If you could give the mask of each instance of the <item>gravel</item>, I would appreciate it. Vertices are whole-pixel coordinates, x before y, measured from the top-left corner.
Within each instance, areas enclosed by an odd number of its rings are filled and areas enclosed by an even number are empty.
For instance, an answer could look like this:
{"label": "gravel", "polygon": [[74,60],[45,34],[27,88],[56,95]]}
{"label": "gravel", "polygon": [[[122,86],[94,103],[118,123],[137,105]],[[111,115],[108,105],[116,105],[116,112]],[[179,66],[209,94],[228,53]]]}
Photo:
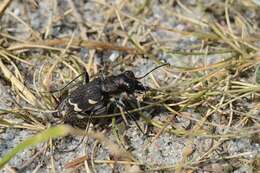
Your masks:
{"label": "gravel", "polygon": [[[128,140],[128,146],[138,162],[159,168],[165,166],[179,164],[184,159],[183,154],[185,147],[192,145],[193,151],[189,159],[196,162],[197,157],[208,151],[216,141],[216,139],[204,137],[192,137],[178,136],[177,134],[163,133],[157,138],[145,136],[138,129],[134,124],[125,131],[125,136]],[[213,160],[209,167],[202,165],[197,172],[203,172],[207,169],[219,172],[231,171],[237,173],[250,173],[254,171],[250,163],[260,155],[260,144],[250,138],[246,137],[224,141],[222,147],[223,151],[214,152],[208,156]],[[18,16],[31,26],[37,33],[44,33],[51,19],[62,14],[70,8],[68,1],[58,1],[57,7],[58,11],[54,11],[54,7],[50,4],[55,1],[38,1],[39,8],[34,8],[32,3],[25,4],[20,1],[14,1],[7,10]],[[176,17],[169,13],[174,8],[174,11],[183,13],[183,9],[179,7],[166,7],[158,1],[153,1],[151,8],[147,16],[142,19],[146,23],[159,23],[164,26],[175,28],[181,30],[192,28],[192,25],[187,25],[179,22]],[[91,25],[96,26],[97,31],[103,30],[102,25],[105,20],[106,14],[103,7],[96,3],[90,2],[77,1],[76,7],[87,25]],[[0,128],[0,157],[1,157],[25,139],[37,132],[25,129],[11,128]],[[199,44],[199,40],[194,37],[184,37],[174,32],[159,31],[151,31],[153,37],[163,40],[172,40],[164,46],[172,50],[180,51],[185,50],[195,44]],[[51,27],[49,38],[60,38],[74,34],[79,35],[80,29],[77,25],[75,19],[72,15],[68,15]],[[10,14],[5,14],[1,20],[2,25],[1,30],[8,30],[15,38],[27,40],[32,34],[29,29],[15,19]],[[175,66],[193,66],[205,59],[201,56],[193,56],[172,54],[163,52],[157,52],[158,58],[163,61],[166,61]],[[65,164],[84,155],[84,145],[82,144],[72,152],[61,152],[57,150],[54,151],[55,168],[57,172],[66,172]],[[33,159],[32,163],[20,170],[22,172],[31,172],[39,165],[38,172],[51,172],[51,152],[49,151]],[[8,165],[19,169],[32,159],[33,156],[43,148],[43,144],[25,150],[14,157],[8,164]],[[12,103],[12,91],[1,76],[0,85],[0,109],[12,109],[14,105]],[[144,57],[136,59],[127,69],[133,70],[137,76],[141,76],[157,65],[152,61]],[[80,143],[81,138],[73,137],[57,140],[61,150],[65,150],[73,148]],[[239,165],[230,166],[233,162],[229,164],[223,162],[218,158],[229,156],[234,156],[242,154],[246,162]],[[95,155],[95,159],[100,160],[106,160],[111,158],[107,150],[104,146],[98,146]],[[203,18],[205,14],[200,8],[196,8],[196,1],[190,1],[191,8],[194,13],[186,13],[190,17]],[[190,124],[194,124],[194,121],[181,117],[177,117],[174,123],[177,128],[187,128]],[[170,83],[178,78],[178,73],[175,74],[176,78],[167,80],[165,72],[158,70],[153,73],[157,80],[167,83]],[[95,169],[100,173],[112,172],[112,167],[108,164],[96,164]],[[116,51],[103,53],[108,54],[109,62],[119,61],[122,54]],[[207,63],[216,62],[226,57],[227,55],[211,55],[207,57]],[[79,50],[78,55],[86,62],[90,50],[83,48]],[[92,138],[86,143],[88,156],[92,153],[92,149],[95,142]],[[211,116],[214,123],[221,124],[222,120],[218,113]],[[191,118],[202,119],[204,116],[190,109]],[[142,79],[143,84],[155,87],[150,77]],[[227,131],[224,126],[218,126],[215,130],[220,134],[225,134]],[[107,130],[106,136],[116,143],[116,139],[111,130]],[[153,118],[164,120],[168,115],[163,113]],[[27,53],[30,56],[42,54],[41,51],[38,50]],[[97,63],[107,58],[95,55]],[[41,65],[41,63],[32,61],[36,65],[35,69]],[[124,11],[128,12],[133,11],[124,6]],[[124,167],[119,166],[119,172],[124,171]],[[204,126],[203,130],[214,130]],[[249,17],[254,18],[253,11]],[[141,32],[147,28],[140,28]],[[254,115],[259,115],[259,111],[255,110],[257,113]],[[136,167],[131,170],[140,170]],[[110,4],[116,4],[112,0]],[[245,106],[250,108],[251,104]],[[27,55],[24,52],[20,55]],[[126,30],[131,30],[131,28],[126,28]],[[143,125],[143,121],[138,122]],[[89,39],[93,38],[90,34]],[[16,121],[15,116],[12,120]],[[11,114],[6,117],[12,117]],[[229,130],[238,130],[239,128]],[[153,130],[152,134],[156,134]]]}

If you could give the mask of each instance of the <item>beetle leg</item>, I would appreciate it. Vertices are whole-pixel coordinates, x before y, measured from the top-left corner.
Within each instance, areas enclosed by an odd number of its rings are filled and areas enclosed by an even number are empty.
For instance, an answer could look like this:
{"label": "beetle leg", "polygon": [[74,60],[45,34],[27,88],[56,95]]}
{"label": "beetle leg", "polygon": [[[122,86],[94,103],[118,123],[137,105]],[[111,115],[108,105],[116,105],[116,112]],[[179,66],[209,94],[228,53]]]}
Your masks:
{"label": "beetle leg", "polygon": [[89,83],[89,79],[90,81],[89,76],[89,75],[87,71],[85,71],[84,76],[84,80],[85,84]]}
{"label": "beetle leg", "polygon": [[139,130],[141,131],[144,136],[145,134],[144,132],[138,123],[137,120],[133,114],[127,110],[125,105],[122,101],[118,100],[120,101],[115,100],[116,105],[121,107],[124,108],[124,109],[128,115],[131,120],[134,121],[134,122]]}

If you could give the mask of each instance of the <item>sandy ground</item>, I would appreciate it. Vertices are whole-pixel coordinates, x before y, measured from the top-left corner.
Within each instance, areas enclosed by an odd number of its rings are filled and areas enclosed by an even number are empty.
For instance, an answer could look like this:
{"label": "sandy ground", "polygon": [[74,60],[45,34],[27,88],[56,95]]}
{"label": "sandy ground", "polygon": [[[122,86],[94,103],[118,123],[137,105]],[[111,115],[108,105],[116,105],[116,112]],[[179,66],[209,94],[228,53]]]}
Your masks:
{"label": "sandy ground", "polygon": [[[154,136],[159,130],[152,129],[148,132],[150,136],[143,135],[133,122],[131,125],[122,133],[127,142],[125,145],[135,158],[137,162],[147,166],[138,167],[146,172],[149,167],[158,168],[177,165],[181,164],[186,150],[191,150],[188,159],[195,162],[219,142],[218,149],[205,158],[209,158],[209,161],[196,166],[196,172],[224,172],[249,173],[253,172],[253,161],[260,155],[260,147],[259,140],[254,141],[251,137],[235,138],[226,139],[222,138],[216,139],[204,136],[185,136],[169,133],[163,133],[155,139]],[[20,1],[13,1],[1,19],[1,30],[10,33],[17,39],[26,40],[33,35],[29,28],[16,19],[14,16],[18,16],[26,22],[31,28],[39,33],[46,33],[47,26],[50,25],[50,21],[54,21],[47,37],[50,38],[60,38],[73,35],[80,36],[82,32],[82,28],[89,28],[94,25],[97,30],[92,32],[102,31],[99,36],[101,40],[123,43],[121,39],[115,40],[104,35],[109,35],[114,26],[109,23],[104,29],[103,24],[109,14],[106,7],[99,3],[93,1],[89,2],[78,1],[74,5],[82,19],[72,15],[62,16],[66,11],[71,10],[71,4],[66,1],[58,1],[55,8],[55,1],[38,1],[38,7],[34,6],[33,1],[23,3]],[[198,19],[208,16],[215,17],[220,14],[206,13],[204,9],[195,1],[185,1],[183,2],[189,9],[182,8],[178,5],[169,6],[159,1],[151,1],[149,10],[145,12],[146,16],[139,16],[140,20],[147,24],[154,24],[159,23],[163,26],[171,28],[176,28],[180,30],[192,30],[195,25],[181,22],[171,12],[183,14],[188,17]],[[153,30],[148,27],[134,26],[129,22],[125,22],[123,27],[135,37],[140,33],[150,30],[151,35],[143,38],[141,41],[149,41],[152,37],[156,40],[169,40],[165,46],[171,49],[180,51],[189,49],[194,45],[200,42],[195,36],[183,37],[178,33],[159,30]],[[20,153],[9,162],[7,166],[16,168],[21,172],[30,172],[37,170],[36,172],[51,172],[50,150],[35,157],[35,153],[39,152],[46,144],[44,143],[28,149]],[[77,149],[72,152],[62,152],[58,150],[53,151],[54,162],[56,172],[71,172],[63,167],[66,163],[82,156],[87,152],[89,156],[94,152],[94,160],[107,160],[112,159],[105,147],[97,143],[93,139],[89,139],[87,143],[80,145]],[[10,128],[0,128],[0,156],[2,156],[26,138],[34,134],[35,131],[10,127]],[[159,60],[166,61],[176,66],[194,65],[205,60],[202,56],[169,54],[155,49],[152,50]],[[0,109],[11,109],[14,107],[13,100],[15,96],[14,92],[9,83],[1,77],[0,84]],[[157,65],[153,61],[144,57],[138,57],[133,63],[125,65],[123,68],[133,70],[138,77]],[[30,80],[35,70],[40,69],[43,63],[52,63],[56,60],[49,59],[48,62],[34,58],[30,58],[33,67],[20,63],[18,66],[25,76],[25,80],[27,84],[32,86]],[[225,129],[225,125],[221,126],[223,122],[223,118],[216,113],[212,115],[212,123],[220,125],[214,129],[206,124],[202,129],[214,132],[216,134],[225,134],[229,131],[238,131],[240,128],[235,126]],[[102,61],[116,62],[123,53],[116,51],[107,51],[101,52],[99,51],[94,55],[97,65]],[[176,72],[171,77],[167,77],[166,73],[162,70],[158,70],[153,73],[156,78],[162,85],[178,83],[181,74]],[[73,148],[81,142],[81,137],[68,137],[58,140],[60,150],[64,150]],[[184,117],[178,117],[173,121],[175,128],[184,128],[190,125],[194,126],[195,122]],[[95,168],[96,172],[103,173],[110,172],[114,169],[111,165],[103,163],[104,164],[95,164]],[[39,57],[47,52],[40,50],[33,50],[23,53],[22,51],[19,55],[25,57]],[[86,63],[91,52],[89,49],[83,48],[74,52]],[[123,6],[121,10],[125,13],[130,14],[138,9],[142,4],[140,1],[140,5]],[[220,55],[208,55],[207,59],[208,63],[216,62],[226,56],[222,54]],[[203,115],[191,108],[186,111],[189,112],[191,118],[199,119],[203,119]],[[162,112],[153,117],[156,120],[165,121],[170,113]],[[116,142],[118,140],[109,128],[105,133],[106,137]],[[151,87],[156,87],[151,78],[147,77],[141,81]],[[244,15],[252,20],[256,20],[258,14],[251,12],[245,12]],[[243,108],[249,110],[254,105],[245,101],[240,103]],[[118,172],[122,172],[126,171],[124,167],[119,164],[115,168]],[[239,155],[243,155],[244,162],[234,162]],[[9,114],[8,117],[17,123],[22,121]],[[92,35],[90,30],[88,34],[90,39],[97,39],[96,34]],[[138,122],[142,127],[146,127],[144,120],[140,119]],[[205,6],[209,6],[215,1],[205,1]],[[80,27],[77,20],[83,20],[84,24]],[[150,110],[144,110],[144,115],[149,116]],[[113,69],[114,73],[118,73],[119,67]],[[115,5],[115,1],[107,4]],[[6,168],[0,172],[8,172]],[[83,165],[79,170],[84,171]],[[259,116],[257,110],[254,115]],[[58,20],[58,16],[64,17]],[[118,20],[114,16],[112,20]],[[40,35],[43,39],[46,35]],[[93,152],[94,145],[97,148]],[[26,165],[34,157],[31,163]],[[233,155],[234,159],[228,157]],[[152,46],[157,47],[156,43]],[[136,7],[136,10],[130,8]]]}

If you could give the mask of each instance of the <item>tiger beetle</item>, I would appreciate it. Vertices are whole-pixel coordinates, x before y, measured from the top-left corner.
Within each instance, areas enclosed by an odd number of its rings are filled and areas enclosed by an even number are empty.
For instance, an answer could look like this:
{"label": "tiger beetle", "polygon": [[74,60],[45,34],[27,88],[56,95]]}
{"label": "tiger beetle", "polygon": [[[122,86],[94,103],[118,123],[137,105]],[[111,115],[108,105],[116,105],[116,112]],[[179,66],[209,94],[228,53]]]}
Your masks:
{"label": "tiger beetle", "polygon": [[[96,116],[106,114],[109,106],[113,101],[117,107],[121,107],[135,123],[140,130],[142,131],[140,127],[137,123],[135,118],[128,110],[127,112],[126,106],[122,100],[115,99],[115,96],[119,96],[120,94],[125,93],[128,95],[132,95],[135,93],[141,93],[149,90],[149,87],[144,86],[139,80],[145,77],[153,71],[161,67],[165,66],[170,64],[166,63],[156,67],[141,77],[136,77],[132,71],[126,71],[118,75],[113,75],[105,77],[104,76],[98,77],[89,82],[89,76],[87,72],[84,72],[85,82],[81,84],[74,90],[68,93],[68,94],[65,98],[61,100],[57,107],[57,111],[54,116],[60,118],[67,124],[81,128],[85,128],[90,120],[92,116]],[[64,88],[68,85],[67,84]]]}

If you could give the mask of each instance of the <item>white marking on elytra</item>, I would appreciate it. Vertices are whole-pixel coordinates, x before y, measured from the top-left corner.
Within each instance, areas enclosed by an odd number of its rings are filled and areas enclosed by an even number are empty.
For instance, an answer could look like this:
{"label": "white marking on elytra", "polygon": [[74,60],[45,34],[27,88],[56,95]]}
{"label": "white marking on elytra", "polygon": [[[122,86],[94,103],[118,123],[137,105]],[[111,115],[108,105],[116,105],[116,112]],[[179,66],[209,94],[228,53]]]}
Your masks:
{"label": "white marking on elytra", "polygon": [[97,102],[97,101],[90,99],[88,99],[88,102],[91,104],[96,104]]}
{"label": "white marking on elytra", "polygon": [[76,103],[72,103],[70,99],[68,99],[69,104],[70,104],[74,107],[74,111],[79,112],[83,111],[81,110],[83,109],[80,109]]}
{"label": "white marking on elytra", "polygon": [[65,116],[67,112],[65,111],[67,110],[63,110],[62,112],[61,110],[61,115],[64,116]]}

